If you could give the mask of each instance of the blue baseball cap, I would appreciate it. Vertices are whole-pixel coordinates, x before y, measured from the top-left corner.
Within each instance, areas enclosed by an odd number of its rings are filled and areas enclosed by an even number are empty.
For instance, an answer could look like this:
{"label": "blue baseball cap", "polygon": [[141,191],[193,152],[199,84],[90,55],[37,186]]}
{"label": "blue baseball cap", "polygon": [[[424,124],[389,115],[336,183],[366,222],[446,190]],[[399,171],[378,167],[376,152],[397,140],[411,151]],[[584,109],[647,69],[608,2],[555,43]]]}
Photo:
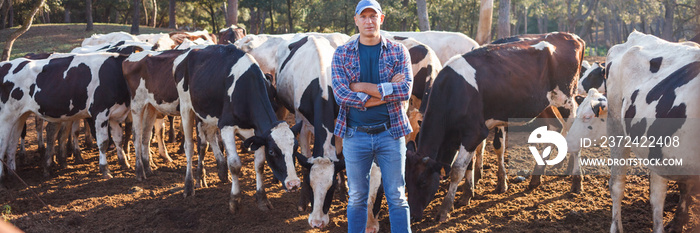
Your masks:
{"label": "blue baseball cap", "polygon": [[381,8],[380,4],[375,0],[361,0],[358,4],[355,11],[356,15],[360,14],[362,11],[368,8],[371,8],[380,14],[383,14]]}

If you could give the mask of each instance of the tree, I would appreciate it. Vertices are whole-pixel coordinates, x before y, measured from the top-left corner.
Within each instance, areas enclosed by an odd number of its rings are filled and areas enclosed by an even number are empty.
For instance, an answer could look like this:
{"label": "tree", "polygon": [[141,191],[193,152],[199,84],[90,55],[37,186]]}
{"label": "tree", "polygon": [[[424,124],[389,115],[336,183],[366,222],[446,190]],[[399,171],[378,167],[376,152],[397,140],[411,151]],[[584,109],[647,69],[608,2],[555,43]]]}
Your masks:
{"label": "tree", "polygon": [[429,31],[430,29],[430,24],[428,16],[426,0],[416,0],[417,8],[417,15],[419,19],[419,29],[422,31]]}
{"label": "tree", "polygon": [[92,0],[85,0],[86,6],[86,18],[87,22],[86,31],[93,31],[93,25],[92,6]]}
{"label": "tree", "polygon": [[664,22],[662,31],[661,38],[669,41],[673,41],[673,27],[674,13],[676,4],[676,0],[664,0],[663,2],[665,7]]}
{"label": "tree", "polygon": [[491,37],[491,29],[493,10],[493,0],[481,0],[480,13],[478,24],[477,34],[475,39],[480,45],[489,42]]}
{"label": "tree", "polygon": [[155,28],[157,23],[157,14],[158,10],[157,1],[155,0],[150,1],[152,2],[153,9],[152,26],[153,27]]}
{"label": "tree", "polygon": [[22,26],[10,35],[5,45],[2,55],[1,60],[4,61],[8,61],[11,53],[12,47],[16,39],[18,38],[27,31],[28,31],[32,24],[34,17],[39,10],[45,2],[47,0],[36,0],[35,5],[33,5],[30,13],[24,20]]}
{"label": "tree", "polygon": [[[236,25],[238,22],[238,0],[227,0],[227,8],[226,27],[230,27],[232,25]],[[292,25],[291,21],[291,8],[290,10],[289,17],[290,25]],[[291,4],[291,0],[288,0],[288,6],[292,5]]]}
{"label": "tree", "polygon": [[132,26],[130,32],[130,33],[134,35],[138,35],[139,33],[140,10],[140,8],[139,10],[140,2],[139,0],[133,0],[132,3],[132,8],[133,6],[132,13]]}
{"label": "tree", "polygon": [[169,28],[171,28],[175,29],[176,27],[176,14],[175,10],[176,2],[175,0],[170,0],[169,3]]}
{"label": "tree", "polygon": [[509,0],[500,0],[499,4],[499,8],[497,36],[498,39],[505,38],[510,36],[510,6],[511,1]]}

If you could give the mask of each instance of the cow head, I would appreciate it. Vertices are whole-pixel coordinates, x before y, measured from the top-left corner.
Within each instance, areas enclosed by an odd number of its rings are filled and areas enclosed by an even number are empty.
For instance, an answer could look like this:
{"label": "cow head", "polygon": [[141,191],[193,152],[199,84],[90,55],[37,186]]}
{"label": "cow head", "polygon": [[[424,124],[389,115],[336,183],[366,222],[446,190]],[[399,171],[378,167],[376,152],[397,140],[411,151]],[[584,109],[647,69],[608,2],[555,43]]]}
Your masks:
{"label": "cow head", "polygon": [[329,224],[329,218],[328,214],[332,200],[337,184],[337,174],[345,168],[344,160],[334,161],[326,157],[316,157],[308,158],[299,153],[295,153],[295,155],[302,166],[309,170],[309,175],[304,177],[304,182],[310,184],[312,191],[311,201],[312,207],[312,212],[309,216],[308,222],[312,228],[322,228]]}
{"label": "cow head", "polygon": [[294,135],[288,124],[283,121],[278,121],[271,129],[262,136],[254,136],[249,138],[244,141],[244,146],[256,150],[261,148],[265,149],[265,154],[266,160],[273,173],[274,177],[278,180],[282,181],[283,185],[286,190],[293,190],[300,187],[300,181],[296,174],[293,159],[293,154],[295,150],[294,146],[296,142]]}
{"label": "cow head", "polygon": [[[411,167],[413,169],[407,169],[406,175],[406,186],[408,197],[408,201],[410,209],[411,222],[419,221],[422,217],[423,211],[434,198],[439,186],[440,176],[440,170],[446,166],[428,157],[421,156],[415,152],[415,144],[407,146],[406,161],[406,166],[407,168]],[[408,143],[412,144],[413,142]]]}
{"label": "cow head", "polygon": [[580,138],[598,138],[606,134],[607,130],[605,119],[607,119],[607,98],[599,92],[595,88],[591,88],[588,93],[588,95],[581,103],[577,111],[576,117],[566,137],[568,147],[568,152],[575,153],[580,150]]}
{"label": "cow head", "polygon": [[606,81],[605,72],[605,63],[595,63],[585,68],[582,65],[582,74],[579,80],[578,87],[578,93],[586,93],[586,90],[593,88],[597,89],[601,94],[605,94],[605,88]]}

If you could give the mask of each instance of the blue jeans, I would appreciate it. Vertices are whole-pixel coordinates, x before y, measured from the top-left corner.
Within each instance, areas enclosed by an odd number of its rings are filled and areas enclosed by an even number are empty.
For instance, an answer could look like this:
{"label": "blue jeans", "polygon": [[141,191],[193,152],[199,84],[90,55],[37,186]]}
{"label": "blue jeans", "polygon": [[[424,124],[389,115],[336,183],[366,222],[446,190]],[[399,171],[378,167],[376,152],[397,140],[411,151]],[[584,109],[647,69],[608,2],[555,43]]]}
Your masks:
{"label": "blue jeans", "polygon": [[347,207],[348,221],[348,233],[365,232],[367,217],[367,206],[369,187],[369,176],[372,162],[376,161],[381,170],[382,182],[389,208],[391,231],[395,233],[411,232],[408,203],[405,194],[405,159],[406,153],[405,138],[394,139],[389,129],[377,134],[372,134],[356,131],[354,127],[348,127],[343,143],[343,153],[345,158],[347,178],[349,189],[349,202]]}

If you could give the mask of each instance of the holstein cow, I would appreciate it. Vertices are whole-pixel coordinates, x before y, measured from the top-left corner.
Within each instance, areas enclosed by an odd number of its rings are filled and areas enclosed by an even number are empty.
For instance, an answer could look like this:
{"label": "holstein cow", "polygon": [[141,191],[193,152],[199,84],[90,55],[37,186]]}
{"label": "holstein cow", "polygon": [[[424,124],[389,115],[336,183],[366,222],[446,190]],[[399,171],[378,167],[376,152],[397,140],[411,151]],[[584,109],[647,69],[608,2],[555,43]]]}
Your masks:
{"label": "holstein cow", "polygon": [[143,34],[136,36],[141,42],[149,43],[149,44],[153,45],[153,50],[161,51],[165,50],[169,50],[173,49],[176,45],[175,41],[171,39],[169,34],[159,33],[157,34]]}
{"label": "holstein cow", "polygon": [[[301,199],[299,206],[302,210],[309,203],[306,198],[310,197],[313,208],[308,220],[311,227],[322,228],[327,225],[329,221],[328,212],[337,183],[336,174],[344,168],[344,160],[338,157],[339,150],[336,150],[336,138],[333,134],[335,121],[338,109],[331,87],[331,66],[334,50],[329,41],[322,37],[312,36],[305,36],[285,43],[286,48],[281,48],[278,52],[278,59],[282,62],[277,70],[277,96],[286,108],[295,113],[296,122],[302,125],[299,134],[299,143],[301,147],[302,156],[297,157],[301,165],[308,169],[304,176]],[[313,146],[313,152],[309,151],[311,147],[310,139],[312,135],[314,139]],[[311,189],[312,193],[306,193]]]}
{"label": "holstein cow", "polygon": [[247,29],[241,28],[235,25],[231,25],[230,27],[221,29],[219,32],[218,37],[218,44],[231,44],[247,35],[246,30]]}
{"label": "holstein cow", "polygon": [[188,32],[184,31],[178,31],[170,32],[169,35],[172,40],[178,45],[183,43],[184,39],[189,39],[190,41],[194,41],[198,39],[202,39],[206,41],[213,43],[211,44],[216,44],[217,42],[216,38],[212,36],[214,34],[208,34],[210,33],[206,30],[201,30],[203,31]]}
{"label": "holstein cow", "polygon": [[[114,53],[96,53],[92,54],[53,54],[49,58],[41,60],[30,60],[22,58],[0,63],[0,75],[2,79],[0,91],[0,153],[0,157],[10,163],[10,169],[14,169],[14,157],[15,147],[23,123],[28,115],[32,112],[49,121],[71,121],[91,117],[96,121],[97,138],[100,154],[100,170],[104,178],[111,178],[107,163],[106,155],[108,144],[108,126],[110,126],[113,139],[116,145],[119,160],[123,167],[128,167],[124,153],[121,147],[121,128],[118,124],[127,118],[129,104],[128,91],[121,73],[121,62],[127,57]],[[47,174],[51,158],[45,158],[43,165]],[[0,168],[0,176],[5,175]]]}
{"label": "holstein cow", "polygon": [[89,38],[84,39],[80,46],[85,47],[93,45],[100,45],[112,43],[122,41],[139,41],[139,39],[135,36],[125,32],[114,32],[106,34],[94,34]]}
{"label": "holstein cow", "polygon": [[326,38],[330,43],[333,48],[343,44],[349,40],[349,36],[341,33],[307,33],[301,34],[292,34],[270,35],[265,34],[257,35],[247,35],[234,43],[238,48],[252,55],[260,65],[260,67],[264,73],[275,75],[275,71],[278,67],[279,63],[277,59],[278,49],[283,43],[296,37],[303,37],[305,34],[319,36]]}
{"label": "holstein cow", "polygon": [[[438,75],[428,98],[421,133],[418,139],[418,151],[407,153],[406,182],[411,215],[414,220],[420,219],[424,209],[433,198],[439,185],[440,170],[451,165],[449,190],[436,217],[441,221],[447,220],[452,209],[457,185],[463,177],[478,145],[487,137],[489,128],[504,126],[509,118],[534,118],[548,106],[564,107],[574,109],[573,99],[585,43],[576,35],[565,33],[551,33],[540,39],[496,45],[488,45],[452,59],[446,64]],[[467,205],[473,195],[473,170],[468,171],[464,195],[461,201]],[[505,168],[503,164],[503,157],[499,155],[499,189],[505,190]]]}
{"label": "holstein cow", "polygon": [[[179,99],[184,135],[192,135],[192,130],[195,119],[201,120],[204,131],[214,132],[219,128],[226,149],[228,165],[232,179],[231,198],[229,202],[229,210],[233,213],[239,212],[241,197],[239,178],[241,174],[241,161],[236,151],[235,135],[239,134],[245,138],[244,146],[250,146],[255,152],[256,196],[259,208],[265,210],[272,207],[266,196],[263,179],[263,166],[266,159],[276,179],[281,181],[285,189],[290,190],[300,186],[300,181],[295,172],[293,157],[295,140],[294,135],[287,123],[283,121],[277,121],[267,93],[264,75],[256,63],[254,58],[232,45],[212,45],[202,49],[190,49],[185,56],[181,56],[174,60],[175,77]],[[191,136],[185,136],[185,152],[187,159],[187,169],[185,181],[185,196],[194,195],[192,172],[192,164],[193,144]]]}
{"label": "holstein cow", "polygon": [[[613,46],[608,52],[606,69],[607,83],[607,118],[595,118],[591,113],[578,117],[567,136],[570,151],[579,148],[578,138],[597,138],[604,136],[616,136],[629,137],[642,143],[643,138],[659,141],[650,143],[655,146],[611,146],[611,159],[627,159],[632,151],[638,158],[684,160],[683,166],[646,166],[650,171],[650,198],[653,220],[653,232],[683,232],[683,225],[689,221],[688,209],[692,201],[692,193],[697,193],[700,182],[698,174],[700,166],[697,162],[700,147],[696,140],[700,135],[700,106],[697,102],[700,98],[700,48],[698,44],[689,42],[679,43],[672,43],[651,35],[646,35],[635,31],[629,35],[627,42]],[[609,184],[612,200],[612,217],[611,232],[623,232],[621,209],[627,171],[627,166],[613,165]],[[663,223],[663,212],[668,180],[678,181],[681,196],[673,219],[665,230]],[[603,112],[604,106],[597,108],[593,105],[592,112]],[[657,144],[662,138],[665,142]]]}
{"label": "holstein cow", "polygon": [[596,63],[590,64],[585,61],[582,64],[581,76],[579,80],[578,89],[578,93],[583,94],[587,93],[589,89],[594,88],[599,92],[606,95],[606,86],[605,67],[605,63]]}
{"label": "holstein cow", "polygon": [[382,35],[387,35],[391,38],[396,36],[403,37],[409,37],[427,45],[436,53],[440,61],[443,65],[455,55],[461,55],[479,47],[478,43],[464,34],[457,32],[431,31],[423,32],[408,32],[386,31],[382,31]]}

